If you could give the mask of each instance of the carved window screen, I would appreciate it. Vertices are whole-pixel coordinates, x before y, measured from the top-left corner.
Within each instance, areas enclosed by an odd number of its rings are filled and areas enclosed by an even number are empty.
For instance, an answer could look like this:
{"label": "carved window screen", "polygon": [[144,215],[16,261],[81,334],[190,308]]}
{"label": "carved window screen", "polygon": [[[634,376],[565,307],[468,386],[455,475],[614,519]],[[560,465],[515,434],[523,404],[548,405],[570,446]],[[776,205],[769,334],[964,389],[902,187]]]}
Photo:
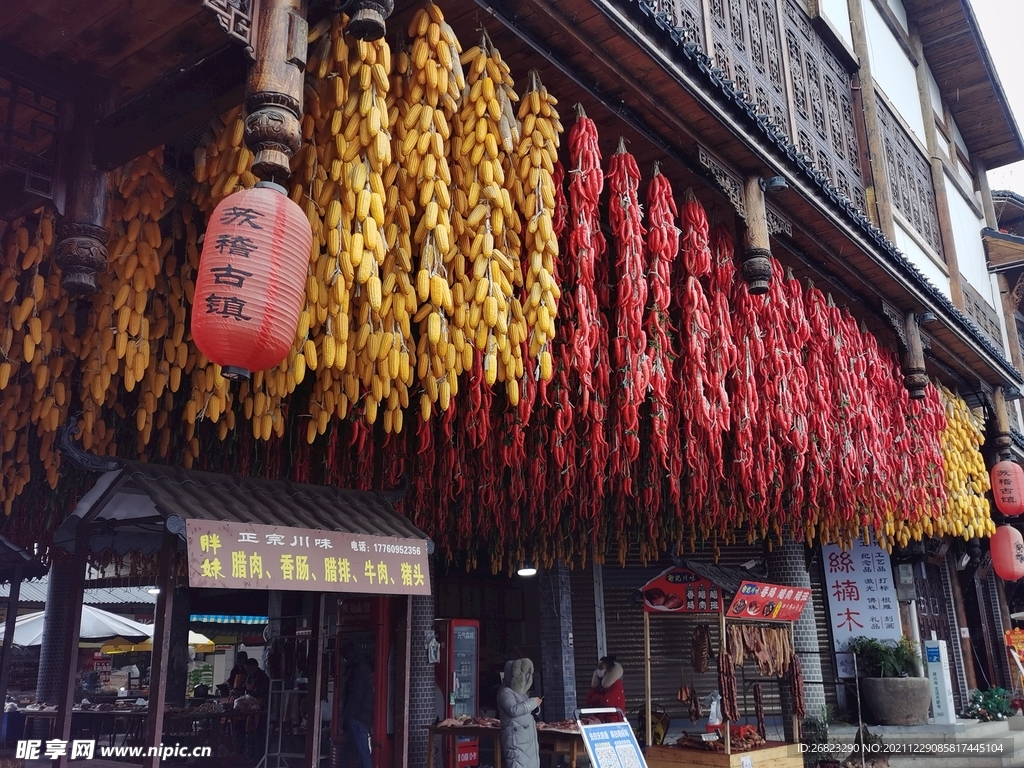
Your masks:
{"label": "carved window screen", "polygon": [[786,40],[789,56],[790,78],[793,87],[796,128],[794,142],[800,151],[812,158],[817,168],[829,178],[837,188],[863,210],[866,206],[859,147],[855,126],[851,75],[812,27],[811,19],[794,0],[785,0],[786,24]]}
{"label": "carved window screen", "polygon": [[920,151],[880,95],[877,100],[880,127],[893,206],[906,218],[919,234],[937,254],[943,255],[930,163]]}
{"label": "carved window screen", "polygon": [[0,180],[12,172],[24,183],[24,191],[52,198],[56,158],[56,140],[58,125],[58,104],[56,100],[40,92],[30,83],[0,71]]}
{"label": "carved window screen", "polygon": [[711,58],[757,106],[758,112],[785,132],[790,135],[789,117],[781,42],[781,27],[775,0],[709,0],[712,43]]}
{"label": "carved window screen", "polygon": [[699,0],[647,0],[647,4],[657,13],[663,17],[681,33],[685,41],[694,43],[704,49],[703,15],[703,3]]}
{"label": "carved window screen", "polygon": [[994,342],[998,349],[1003,349],[1003,342],[998,313],[981,295],[972,285],[965,281],[962,283],[964,296],[966,314],[977,324],[984,334]]}

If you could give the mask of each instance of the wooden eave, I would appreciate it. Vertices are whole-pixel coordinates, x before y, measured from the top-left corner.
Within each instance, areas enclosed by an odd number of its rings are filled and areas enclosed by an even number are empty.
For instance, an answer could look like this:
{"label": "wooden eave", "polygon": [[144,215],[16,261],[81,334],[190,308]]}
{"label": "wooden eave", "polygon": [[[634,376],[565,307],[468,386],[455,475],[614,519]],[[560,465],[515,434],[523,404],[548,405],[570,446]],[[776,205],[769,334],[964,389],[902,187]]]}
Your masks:
{"label": "wooden eave", "polygon": [[995,168],[1024,159],[1024,142],[970,4],[970,0],[903,0],[908,16],[917,26],[926,60],[937,82],[944,101],[948,104],[971,155],[983,161],[987,169]]}
{"label": "wooden eave", "polygon": [[792,248],[814,263],[815,271],[828,273],[853,290],[853,297],[881,317],[883,303],[902,311],[934,312],[940,322],[928,326],[932,355],[960,375],[992,385],[1024,385],[1021,375],[994,345],[902,256],[893,245],[802,159],[787,138],[781,138],[706,65],[702,64],[635,0],[508,0],[475,2],[511,27],[559,69],[570,71],[577,84],[598,83],[609,105],[640,117],[649,130],[695,164],[701,147],[711,150],[724,163],[741,174],[783,175],[789,188],[769,199],[793,225]]}
{"label": "wooden eave", "polygon": [[986,227],[982,232],[982,237],[988,260],[988,270],[993,273],[1000,273],[1024,267],[1024,237],[1000,232]]}

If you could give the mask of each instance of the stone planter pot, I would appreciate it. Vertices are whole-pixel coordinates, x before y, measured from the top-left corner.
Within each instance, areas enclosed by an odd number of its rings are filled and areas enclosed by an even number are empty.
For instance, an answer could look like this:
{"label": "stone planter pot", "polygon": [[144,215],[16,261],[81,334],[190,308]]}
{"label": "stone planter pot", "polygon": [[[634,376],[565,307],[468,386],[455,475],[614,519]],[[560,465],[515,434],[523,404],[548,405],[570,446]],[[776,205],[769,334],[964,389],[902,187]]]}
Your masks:
{"label": "stone planter pot", "polygon": [[911,677],[901,678],[864,678],[860,679],[861,702],[866,719],[873,724],[901,726],[926,724],[930,708],[931,698],[931,687],[928,679]]}

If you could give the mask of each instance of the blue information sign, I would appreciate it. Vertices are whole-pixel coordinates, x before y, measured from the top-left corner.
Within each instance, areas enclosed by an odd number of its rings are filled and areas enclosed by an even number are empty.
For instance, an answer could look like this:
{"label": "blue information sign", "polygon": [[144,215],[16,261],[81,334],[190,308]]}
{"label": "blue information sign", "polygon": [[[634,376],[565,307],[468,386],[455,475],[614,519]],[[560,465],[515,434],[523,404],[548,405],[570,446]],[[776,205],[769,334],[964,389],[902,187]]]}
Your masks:
{"label": "blue information sign", "polygon": [[582,735],[589,758],[594,768],[647,768],[641,749],[633,732],[628,723],[619,723],[584,724],[581,728]]}

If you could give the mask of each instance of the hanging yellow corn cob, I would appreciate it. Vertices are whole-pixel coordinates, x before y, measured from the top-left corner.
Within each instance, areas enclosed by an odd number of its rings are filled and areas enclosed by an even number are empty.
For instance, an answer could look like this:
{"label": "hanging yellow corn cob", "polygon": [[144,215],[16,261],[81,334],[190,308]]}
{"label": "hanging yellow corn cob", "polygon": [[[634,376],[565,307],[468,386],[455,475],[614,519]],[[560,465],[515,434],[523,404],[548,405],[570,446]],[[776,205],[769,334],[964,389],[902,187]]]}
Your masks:
{"label": "hanging yellow corn cob", "polygon": [[438,6],[430,4],[416,13],[409,27],[412,55],[401,59],[409,80],[408,107],[398,128],[402,134],[398,160],[403,169],[402,197],[411,200],[410,216],[419,215],[413,237],[416,254],[416,296],[420,305],[415,317],[419,325],[419,340],[416,355],[416,372],[424,391],[420,397],[420,416],[427,420],[435,403],[446,411],[458,389],[458,377],[472,362],[472,349],[465,336],[465,287],[455,280],[454,261],[457,245],[450,213],[452,205],[452,175],[448,160],[451,136],[451,122],[457,110],[459,96],[466,85],[460,58],[461,46]]}
{"label": "hanging yellow corn cob", "polygon": [[515,172],[513,153],[520,137],[519,126],[511,103],[518,100],[509,70],[485,33],[479,45],[467,51],[460,59],[467,68],[467,90],[459,117],[461,130],[454,143],[453,153],[458,160],[466,194],[455,196],[461,219],[457,227],[460,233],[460,246],[465,257],[468,309],[466,321],[467,334],[478,350],[484,354],[483,369],[488,385],[509,378],[522,376],[521,345],[510,341],[510,333],[521,341],[526,338],[525,318],[513,287],[523,283],[519,255],[518,216],[512,204]]}
{"label": "hanging yellow corn cob", "polygon": [[[525,309],[527,323],[530,327],[529,354],[535,358],[547,351],[550,355],[549,345],[554,336],[560,290],[555,280],[555,263],[558,257],[558,241],[552,225],[555,212],[555,189],[552,176],[562,129],[555,106],[557,101],[542,84],[536,70],[531,70],[529,87],[520,106],[519,117],[522,123],[522,139],[518,148],[518,203],[527,224],[526,228]],[[550,365],[547,369],[550,378]]]}

